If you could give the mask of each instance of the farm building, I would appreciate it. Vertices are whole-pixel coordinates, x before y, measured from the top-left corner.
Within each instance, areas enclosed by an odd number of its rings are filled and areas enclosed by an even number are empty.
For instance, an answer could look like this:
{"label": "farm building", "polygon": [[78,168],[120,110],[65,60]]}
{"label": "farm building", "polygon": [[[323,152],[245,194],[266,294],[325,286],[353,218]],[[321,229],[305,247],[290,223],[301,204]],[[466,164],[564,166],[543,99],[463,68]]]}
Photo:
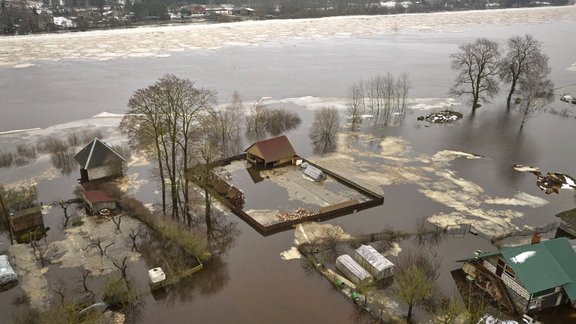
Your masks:
{"label": "farm building", "polygon": [[536,239],[533,244],[529,244],[507,248],[491,253],[484,253],[459,261],[463,263],[462,269],[477,286],[491,294],[498,301],[504,305],[510,310],[519,313],[527,313],[568,303],[576,304],[576,253],[573,246],[575,242],[563,237],[540,242]]}
{"label": "farm building", "polygon": [[395,265],[390,261],[382,255],[375,249],[369,245],[362,245],[357,249],[355,250],[354,259],[363,267],[371,273],[375,280],[379,280],[387,278],[392,276],[394,271]]}
{"label": "farm building", "polygon": [[560,223],[556,233],[556,237],[563,237],[576,238],[576,208],[569,210],[560,213],[555,216],[560,219]]}
{"label": "farm building", "polygon": [[80,191],[84,199],[87,212],[91,215],[105,215],[109,214],[116,209],[116,201],[105,192],[101,190],[88,190],[84,191]]}
{"label": "farm building", "polygon": [[43,217],[41,212],[42,210],[41,206],[35,206],[20,210],[10,213],[9,219],[12,232],[16,235],[26,234],[31,231],[35,231],[39,229],[44,229]]}
{"label": "farm building", "polygon": [[346,254],[339,256],[336,260],[336,267],[342,272],[353,282],[357,284],[370,284],[374,281],[372,275],[367,271],[351,257]]}
{"label": "farm building", "polygon": [[294,149],[286,136],[280,136],[256,142],[249,146],[245,151],[247,160],[253,164],[253,165],[266,168],[287,163],[291,163],[293,158],[296,154]]}
{"label": "farm building", "polygon": [[94,139],[74,156],[74,158],[80,165],[81,183],[86,183],[93,180],[119,177],[123,176],[123,171],[126,161],[122,156],[104,142],[99,139]]}

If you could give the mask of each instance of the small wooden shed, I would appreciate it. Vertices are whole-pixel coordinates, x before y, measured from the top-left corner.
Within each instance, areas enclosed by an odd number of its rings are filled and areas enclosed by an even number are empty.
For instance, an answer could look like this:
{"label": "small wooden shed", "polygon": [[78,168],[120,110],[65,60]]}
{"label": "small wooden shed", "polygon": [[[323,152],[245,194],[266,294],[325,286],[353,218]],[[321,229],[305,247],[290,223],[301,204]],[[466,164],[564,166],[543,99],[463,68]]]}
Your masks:
{"label": "small wooden shed", "polygon": [[271,167],[287,163],[291,163],[293,158],[297,154],[286,136],[283,135],[276,137],[256,142],[249,146],[245,151],[246,155],[246,159],[254,165],[264,167],[264,168]]}
{"label": "small wooden shed", "polygon": [[357,249],[355,250],[354,259],[363,267],[371,273],[376,280],[381,280],[392,276],[394,272],[395,265],[376,250],[372,246],[368,245],[362,245]]}
{"label": "small wooden shed", "polygon": [[11,228],[13,233],[17,235],[23,234],[40,229],[44,229],[44,226],[41,206],[35,206],[20,210],[10,213],[9,219]]}
{"label": "small wooden shed", "polygon": [[101,215],[105,216],[113,212],[116,208],[116,203],[115,199],[111,197],[105,192],[101,190],[87,190],[83,191],[80,191],[85,201],[86,207],[87,212],[92,215]]}
{"label": "small wooden shed", "polygon": [[353,258],[346,254],[339,256],[336,260],[336,268],[342,272],[353,282],[357,284],[361,284],[365,285],[373,283],[373,278],[371,274],[353,259]]}
{"label": "small wooden shed", "polygon": [[80,183],[86,183],[93,180],[119,177],[123,176],[123,171],[126,161],[121,155],[101,140],[96,138],[87,145],[74,156],[74,159],[79,163],[81,176]]}

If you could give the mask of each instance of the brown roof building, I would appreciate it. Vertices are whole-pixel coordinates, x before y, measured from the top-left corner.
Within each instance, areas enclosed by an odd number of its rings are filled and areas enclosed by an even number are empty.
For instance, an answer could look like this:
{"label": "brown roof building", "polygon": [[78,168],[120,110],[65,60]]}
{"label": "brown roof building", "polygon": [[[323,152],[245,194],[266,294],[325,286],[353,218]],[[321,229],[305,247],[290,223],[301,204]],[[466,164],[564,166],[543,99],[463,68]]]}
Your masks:
{"label": "brown roof building", "polygon": [[296,153],[294,149],[286,136],[280,136],[260,141],[254,143],[245,150],[247,160],[257,166],[269,167],[291,162]]}

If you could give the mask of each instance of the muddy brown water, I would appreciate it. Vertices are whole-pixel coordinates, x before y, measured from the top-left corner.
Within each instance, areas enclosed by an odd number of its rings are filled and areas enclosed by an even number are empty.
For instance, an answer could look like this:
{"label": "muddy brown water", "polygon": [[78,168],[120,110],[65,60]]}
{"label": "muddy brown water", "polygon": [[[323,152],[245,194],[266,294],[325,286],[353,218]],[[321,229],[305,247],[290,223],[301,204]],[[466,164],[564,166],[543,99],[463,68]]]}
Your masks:
{"label": "muddy brown water", "polygon": [[[557,87],[575,86],[576,72],[566,70],[576,59],[576,44],[566,41],[576,27],[576,22],[560,22],[467,28],[456,32],[427,31],[353,38],[342,38],[267,45],[255,47],[187,51],[162,59],[120,59],[106,62],[66,61],[39,64],[25,69],[0,69],[0,89],[1,107],[0,131],[47,126],[89,117],[103,111],[122,113],[133,90],[149,85],[166,72],[197,80],[201,85],[217,90],[222,101],[226,101],[235,89],[246,100],[256,100],[260,97],[345,96],[348,86],[359,78],[367,79],[379,72],[409,72],[413,85],[412,95],[416,97],[445,97],[454,74],[448,70],[448,56],[462,43],[487,35],[502,43],[509,36],[522,33],[531,33],[540,40],[553,68],[552,77]],[[215,263],[183,283],[166,298],[157,299],[145,294],[136,322],[142,323],[351,323],[355,308],[319,275],[305,272],[298,260],[283,261],[279,254],[293,245],[294,233],[290,231],[264,237],[234,216],[228,216],[239,234]],[[557,195],[546,195],[537,188],[535,176],[511,170],[515,163],[539,166],[544,172],[557,171],[576,176],[573,160],[576,152],[574,119],[542,112],[529,119],[523,130],[519,131],[520,113],[516,111],[506,112],[501,95],[472,114],[465,106],[458,109],[465,114],[462,121],[449,125],[434,125],[416,121],[417,116],[427,114],[425,110],[408,113],[400,127],[365,127],[363,131],[376,137],[399,136],[407,140],[414,151],[429,154],[446,149],[479,154],[485,158],[477,160],[456,159],[450,166],[458,176],[479,185],[492,196],[512,196],[519,191],[547,199],[550,203],[540,208],[512,207],[525,213],[521,223],[540,227],[555,221],[554,214],[576,206],[574,192],[565,190]],[[449,208],[424,196],[414,184],[385,186],[385,205],[329,221],[340,225],[349,233],[367,233],[389,226],[403,230],[413,229],[418,219],[440,212],[450,212]],[[440,283],[446,293],[454,293],[449,271],[459,267],[455,260],[471,255],[476,250],[494,250],[489,241],[481,236],[466,235],[463,239],[447,239],[432,249],[442,261]],[[313,154],[308,134],[314,113],[291,103],[283,107],[299,109],[303,125],[287,133],[297,152],[305,157]],[[41,181],[38,185],[41,201],[51,201],[71,194],[77,175]],[[0,169],[0,182],[12,182],[44,167],[41,163],[22,168]],[[46,222],[55,229],[48,233],[48,241],[62,238],[58,228],[62,211],[54,206]],[[130,265],[130,273],[145,287],[146,270],[154,265],[144,259]],[[0,295],[0,311],[10,313],[12,298],[22,291],[17,287]],[[158,200],[154,183],[148,183],[137,193],[138,197],[146,201]],[[551,313],[542,317],[546,323],[566,323],[574,318],[573,312],[566,314]],[[576,106],[557,101],[549,107],[576,115]],[[1,148],[13,147],[26,139],[0,137]],[[50,269],[50,278],[74,276],[72,271],[56,273]],[[417,249],[413,241],[400,242],[403,249]],[[132,169],[146,175],[148,167],[139,167]],[[8,243],[4,236],[0,250],[7,250]],[[418,320],[425,321],[427,317],[419,311]]]}

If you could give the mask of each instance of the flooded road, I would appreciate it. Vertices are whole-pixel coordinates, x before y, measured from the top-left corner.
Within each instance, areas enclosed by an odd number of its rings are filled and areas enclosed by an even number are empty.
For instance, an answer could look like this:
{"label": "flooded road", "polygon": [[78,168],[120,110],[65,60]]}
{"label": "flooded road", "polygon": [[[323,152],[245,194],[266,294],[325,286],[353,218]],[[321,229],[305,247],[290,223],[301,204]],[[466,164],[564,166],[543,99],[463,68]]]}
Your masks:
{"label": "flooded road", "polygon": [[[449,69],[449,54],[455,52],[458,45],[486,35],[502,44],[512,35],[530,33],[543,42],[543,52],[550,56],[552,79],[560,94],[566,91],[576,94],[576,72],[568,69],[576,62],[576,43],[566,41],[576,29],[576,20],[561,20],[503,23],[496,26],[467,26],[451,32],[448,28],[357,36],[335,36],[316,40],[294,39],[265,42],[257,46],[186,50],[167,57],[121,58],[108,61],[68,60],[44,62],[22,69],[0,68],[0,132],[50,126],[70,122],[66,127],[50,129],[52,135],[90,123],[90,117],[102,112],[123,113],[130,96],[135,89],[148,86],[166,73],[197,80],[197,84],[218,91],[221,102],[227,102],[235,89],[247,101],[255,101],[264,95],[275,99],[296,98],[286,106],[298,111],[303,121],[299,128],[287,133],[296,151],[303,156],[312,156],[312,146],[308,137],[313,118],[313,99],[305,96],[325,98],[326,105],[342,103],[349,86],[355,81],[372,77],[377,73],[409,73],[413,87],[410,97],[445,98],[454,75]],[[521,215],[513,220],[514,226],[543,226],[556,221],[554,214],[576,206],[574,191],[563,190],[558,194],[547,195],[538,189],[534,175],[513,171],[513,164],[535,165],[545,172],[561,172],[576,177],[574,158],[576,154],[576,106],[557,101],[550,105],[551,110],[535,114],[520,131],[520,112],[506,112],[502,93],[492,104],[486,104],[472,115],[465,104],[449,108],[464,113],[463,120],[450,125],[431,125],[416,118],[429,112],[410,110],[399,127],[364,126],[364,140],[350,141],[352,148],[366,153],[360,162],[372,171],[381,166],[382,159],[371,155],[384,149],[377,145],[385,138],[400,138],[407,144],[412,159],[407,165],[424,168],[429,164],[423,160],[445,149],[481,155],[480,159],[454,159],[445,165],[455,183],[461,179],[480,187],[482,199],[513,198],[518,192],[545,199],[548,203],[536,208],[524,205],[504,205],[485,209],[510,210]],[[217,263],[183,285],[178,293],[169,298],[155,300],[151,295],[145,296],[138,322],[211,323],[353,323],[354,307],[317,274],[306,272],[298,260],[283,261],[279,254],[293,246],[294,232],[290,231],[264,237],[237,218],[229,215],[227,220],[235,222],[239,234]],[[389,227],[410,232],[420,218],[453,213],[453,208],[431,198],[419,183],[407,182],[375,185],[385,194],[385,205],[329,221],[341,225],[348,233],[368,233]],[[484,236],[467,235],[463,238],[449,238],[433,249],[442,262],[440,284],[446,293],[453,294],[453,285],[449,272],[459,266],[454,260],[469,256],[476,250],[495,250]],[[71,195],[77,174],[66,177],[47,176],[38,182],[39,198],[46,202]],[[12,170],[0,169],[0,182],[9,183],[44,169],[49,162],[45,161]],[[0,149],[11,148],[30,139],[23,134],[0,135]],[[0,293],[0,309],[8,311],[15,292]],[[144,276],[147,267],[155,266],[141,260],[130,270],[134,276]],[[154,183],[143,184],[141,198],[159,199],[151,194]],[[425,173],[431,183],[446,179],[446,173]],[[49,224],[57,226],[59,211],[54,209]],[[149,166],[133,168],[145,179]],[[406,250],[416,248],[412,241],[399,243]],[[0,250],[7,250],[8,244],[4,238]],[[60,238],[49,232],[49,241]]]}

